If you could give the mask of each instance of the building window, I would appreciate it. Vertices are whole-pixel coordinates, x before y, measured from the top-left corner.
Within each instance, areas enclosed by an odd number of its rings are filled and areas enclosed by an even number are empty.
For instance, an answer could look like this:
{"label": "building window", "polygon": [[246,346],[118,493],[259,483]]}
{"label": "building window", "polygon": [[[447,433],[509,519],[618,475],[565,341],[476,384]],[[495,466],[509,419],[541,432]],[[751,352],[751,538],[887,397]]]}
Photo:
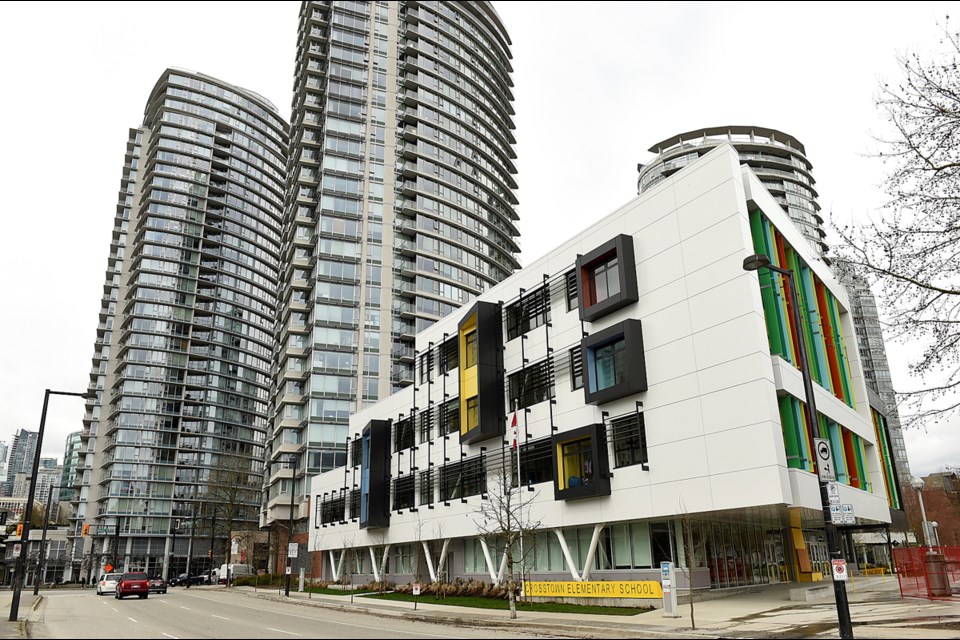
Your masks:
{"label": "building window", "polygon": [[393,510],[399,510],[408,509],[414,506],[415,492],[414,475],[406,475],[398,478],[394,480],[393,495]]}
{"label": "building window", "polygon": [[432,349],[420,355],[419,360],[419,384],[423,384],[429,381],[432,372],[434,355]]}
{"label": "building window", "polygon": [[565,288],[567,307],[568,312],[578,308],[578,292],[576,271],[575,269],[565,273]]}
{"label": "building window", "polygon": [[570,365],[572,389],[575,390],[583,387],[583,369],[582,352],[580,346],[576,346],[570,350]]}
{"label": "building window", "polygon": [[648,463],[644,416],[640,412],[612,419],[610,423],[610,439],[613,445],[614,457],[614,467],[618,468],[640,464],[644,465]]}
{"label": "building window", "polygon": [[354,489],[350,491],[349,516],[352,521],[360,517],[360,496],[361,494],[360,489]]}
{"label": "building window", "polygon": [[620,285],[617,256],[615,254],[611,257],[603,259],[600,263],[588,270],[588,276],[591,286],[588,290],[590,304],[594,305],[620,293]]}
{"label": "building window", "polygon": [[554,480],[555,500],[565,500],[610,495],[609,461],[604,424],[598,423],[572,430],[553,436],[551,440],[557,476]]}
{"label": "building window", "polygon": [[592,361],[593,375],[596,382],[596,390],[601,391],[623,383],[625,378],[625,340],[621,337],[611,342],[594,348]]}
{"label": "building window", "polygon": [[522,296],[520,300],[506,308],[507,341],[512,340],[550,321],[550,299],[549,288],[545,285],[531,293]]}
{"label": "building window", "polygon": [[467,431],[477,427],[479,425],[478,414],[478,397],[474,397],[466,400],[466,425]]}
{"label": "building window", "polygon": [[440,373],[445,373],[448,371],[455,369],[459,366],[459,357],[457,341],[457,337],[453,336],[440,345]]}
{"label": "building window", "polygon": [[422,505],[428,505],[434,503],[434,486],[432,470],[420,472],[419,481],[419,503]]}
{"label": "building window", "polygon": [[417,417],[418,422],[419,442],[422,443],[429,441],[432,437],[432,408],[429,408],[419,413]]}
{"label": "building window", "polygon": [[585,402],[589,404],[601,404],[642,392],[647,390],[645,362],[642,335],[642,326],[640,320],[630,319],[581,339],[581,351],[585,361],[583,365]]}
{"label": "building window", "polygon": [[350,459],[352,468],[360,466],[362,459],[362,440],[359,438],[355,438],[350,444]]}
{"label": "building window", "polygon": [[397,422],[394,427],[394,439],[395,445],[394,452],[413,447],[415,442],[414,429],[414,419],[410,417]]}
{"label": "building window", "polygon": [[440,500],[446,501],[484,493],[486,489],[486,476],[481,456],[476,456],[457,463],[442,465],[440,475]]}
{"label": "building window", "polygon": [[441,405],[440,412],[440,435],[444,435],[458,432],[460,426],[459,411],[459,400],[455,398]]}
{"label": "building window", "polygon": [[321,502],[321,525],[334,524],[344,520],[345,506],[345,501],[342,496],[337,498],[325,499]]}
{"label": "building window", "polygon": [[[556,466],[554,461],[551,442],[551,438],[545,437],[520,445],[520,479],[526,485],[531,485],[554,480]],[[514,459],[514,470],[516,463]],[[516,476],[514,472],[514,482]]]}
{"label": "building window", "polygon": [[591,437],[582,438],[560,444],[560,468],[561,476],[559,480],[563,488],[569,488],[590,485],[593,478]]}
{"label": "building window", "polygon": [[549,359],[530,365],[521,370],[510,375],[508,379],[510,407],[520,409],[531,406],[547,400],[553,397],[553,384],[552,361]]}
{"label": "building window", "polygon": [[465,334],[464,368],[470,368],[476,366],[477,362],[477,334],[475,330]]}
{"label": "building window", "polygon": [[621,234],[583,256],[578,256],[576,273],[581,294],[578,301],[581,320],[592,321],[638,301],[639,297],[638,292],[635,261],[632,236]]}

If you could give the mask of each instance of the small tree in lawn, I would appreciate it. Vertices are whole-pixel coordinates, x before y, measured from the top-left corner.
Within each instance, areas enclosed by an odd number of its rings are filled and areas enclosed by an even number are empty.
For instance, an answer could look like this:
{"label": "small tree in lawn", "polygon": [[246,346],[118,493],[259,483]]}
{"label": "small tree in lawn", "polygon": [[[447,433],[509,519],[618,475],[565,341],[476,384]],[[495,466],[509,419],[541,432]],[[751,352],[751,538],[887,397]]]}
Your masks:
{"label": "small tree in lawn", "polygon": [[689,594],[689,605],[691,620],[691,628],[696,631],[692,570],[697,563],[697,558],[701,556],[705,543],[705,538],[696,526],[694,521],[687,511],[681,497],[680,502],[680,520],[684,552],[683,562],[678,565],[687,582]]}
{"label": "small tree in lawn", "polygon": [[502,448],[500,461],[492,471],[493,484],[489,489],[486,500],[482,500],[477,510],[479,518],[475,521],[480,535],[487,539],[494,539],[503,544],[506,557],[507,588],[511,620],[517,618],[516,603],[517,582],[514,569],[534,545],[525,548],[521,556],[514,555],[520,551],[522,538],[526,537],[532,540],[541,525],[540,521],[533,521],[530,515],[530,505],[536,498],[536,494],[531,494],[531,499],[524,502],[521,493],[526,488],[520,485],[514,486],[513,469],[509,449]]}

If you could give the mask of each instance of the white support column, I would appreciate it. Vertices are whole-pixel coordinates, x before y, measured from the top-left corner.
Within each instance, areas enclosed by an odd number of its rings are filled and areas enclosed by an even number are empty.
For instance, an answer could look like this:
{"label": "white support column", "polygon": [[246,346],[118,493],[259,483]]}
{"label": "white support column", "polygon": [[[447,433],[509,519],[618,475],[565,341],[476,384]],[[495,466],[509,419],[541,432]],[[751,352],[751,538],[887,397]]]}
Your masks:
{"label": "white support column", "polygon": [[486,566],[489,574],[492,581],[496,583],[497,579],[488,546],[485,540],[481,537],[479,540],[485,559]]}
{"label": "white support column", "polygon": [[442,547],[440,557],[437,568],[438,577],[445,574],[445,566],[447,558],[450,540],[451,539],[444,539]]}
{"label": "white support column", "polygon": [[339,581],[340,578],[343,574],[343,569],[345,561],[347,554],[347,549],[342,549],[340,553],[340,558],[336,566],[336,573],[335,580]]}
{"label": "white support column", "polygon": [[578,568],[574,564],[566,541],[561,530],[559,529],[554,529],[557,538],[564,556],[568,568],[574,581],[582,581]]}
{"label": "white support column", "polygon": [[431,582],[437,582],[437,576],[436,572],[434,568],[433,561],[428,541],[422,541],[422,545],[427,565],[428,571],[430,576]]}
{"label": "white support column", "polygon": [[386,567],[389,556],[389,553],[392,547],[392,543],[384,545],[380,568],[380,573],[383,577],[384,581],[386,574]]}
{"label": "white support column", "polygon": [[332,578],[335,582],[339,580],[339,568],[335,556],[334,552],[331,548],[328,552],[330,561],[330,565],[332,574]]}
{"label": "white support column", "polygon": [[374,550],[374,546],[368,547],[371,562],[371,566],[374,576],[374,580],[379,583],[380,580],[380,575],[378,562]]}
{"label": "white support column", "polygon": [[593,533],[588,553],[582,573],[582,581],[589,581],[590,574],[595,556],[600,536],[604,526],[603,524],[596,524]]}
{"label": "white support column", "polygon": [[505,572],[506,572],[508,556],[507,549],[505,548],[501,561],[500,565],[497,579],[495,584],[499,585],[503,583]]}

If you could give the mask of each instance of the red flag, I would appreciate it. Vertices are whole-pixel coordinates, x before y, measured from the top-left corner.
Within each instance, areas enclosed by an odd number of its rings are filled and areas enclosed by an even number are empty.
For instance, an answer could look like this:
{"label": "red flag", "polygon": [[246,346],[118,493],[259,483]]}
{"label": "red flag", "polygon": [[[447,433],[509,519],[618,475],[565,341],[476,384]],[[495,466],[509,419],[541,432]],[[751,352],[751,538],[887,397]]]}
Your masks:
{"label": "red flag", "polygon": [[517,415],[515,410],[512,421],[512,427],[513,437],[511,449],[516,450],[518,445],[517,444],[517,426],[518,428],[517,419]]}

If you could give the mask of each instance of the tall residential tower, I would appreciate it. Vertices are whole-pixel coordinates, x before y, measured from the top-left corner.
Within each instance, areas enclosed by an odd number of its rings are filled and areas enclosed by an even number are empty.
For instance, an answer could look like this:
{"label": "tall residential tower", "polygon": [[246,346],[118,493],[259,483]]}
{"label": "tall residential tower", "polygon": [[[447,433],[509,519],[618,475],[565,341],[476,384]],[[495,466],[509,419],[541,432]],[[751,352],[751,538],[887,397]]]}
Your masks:
{"label": "tall residential tower", "polygon": [[148,100],[143,126],[129,131],[89,387],[98,397],[88,403],[81,440],[73,537],[82,535],[82,525],[90,524],[84,578],[108,562],[120,569],[132,566],[164,575],[185,570],[191,527],[205,562],[212,531],[222,549],[231,532],[256,528],[264,454],[279,263],[288,128],[273,105],[260,95],[199,73],[170,68],[161,75]]}
{"label": "tall residential tower", "polygon": [[509,276],[518,266],[510,39],[490,2],[307,2],[302,4],[298,37],[285,214],[276,358],[261,523],[307,517],[302,509],[303,477],[345,464],[349,414],[415,382],[415,334]]}

